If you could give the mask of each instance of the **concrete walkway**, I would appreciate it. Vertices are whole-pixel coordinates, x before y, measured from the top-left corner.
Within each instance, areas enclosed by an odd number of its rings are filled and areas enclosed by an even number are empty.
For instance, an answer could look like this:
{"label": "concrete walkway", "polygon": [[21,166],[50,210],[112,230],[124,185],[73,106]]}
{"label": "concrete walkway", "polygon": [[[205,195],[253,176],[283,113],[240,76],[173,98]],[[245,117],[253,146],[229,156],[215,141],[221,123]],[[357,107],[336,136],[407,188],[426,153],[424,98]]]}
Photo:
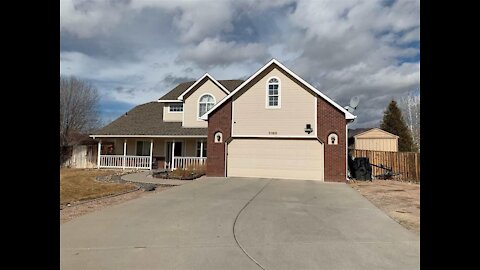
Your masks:
{"label": "concrete walkway", "polygon": [[190,183],[196,180],[183,180],[169,179],[155,178],[150,175],[150,171],[142,171],[140,172],[124,175],[121,178],[124,180],[133,182],[144,183],[158,184],[169,185],[184,185],[182,184]]}
{"label": "concrete walkway", "polygon": [[61,269],[263,269],[419,269],[419,237],[404,228],[386,215],[348,185],[310,181],[233,178],[206,178],[200,181],[194,181],[187,185],[179,186],[82,216],[60,226],[61,254]]}

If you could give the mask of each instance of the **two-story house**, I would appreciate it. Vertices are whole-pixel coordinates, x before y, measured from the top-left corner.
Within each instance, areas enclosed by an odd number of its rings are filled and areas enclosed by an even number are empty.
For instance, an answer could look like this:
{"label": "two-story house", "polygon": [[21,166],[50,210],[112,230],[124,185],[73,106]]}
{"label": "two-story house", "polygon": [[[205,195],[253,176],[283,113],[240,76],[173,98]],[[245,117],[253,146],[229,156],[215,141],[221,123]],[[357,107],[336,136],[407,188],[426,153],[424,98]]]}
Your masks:
{"label": "two-story house", "polygon": [[216,80],[207,73],[196,81],[181,83],[157,101],[139,105],[91,136],[98,139],[114,141],[114,155],[99,155],[98,168],[136,168],[151,169],[155,167],[170,169],[202,164],[207,164],[207,176],[219,176],[256,177],[329,181],[345,181],[347,166],[347,125],[356,117],[277,61],[273,59],[246,80]]}

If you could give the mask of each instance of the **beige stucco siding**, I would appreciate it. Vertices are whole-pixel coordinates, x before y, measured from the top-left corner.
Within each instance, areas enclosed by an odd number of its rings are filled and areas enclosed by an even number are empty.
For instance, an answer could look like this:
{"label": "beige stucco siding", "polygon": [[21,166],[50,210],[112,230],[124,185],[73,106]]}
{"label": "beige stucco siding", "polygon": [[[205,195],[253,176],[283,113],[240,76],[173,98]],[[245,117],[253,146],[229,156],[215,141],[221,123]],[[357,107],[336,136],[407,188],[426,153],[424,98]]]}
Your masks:
{"label": "beige stucco siding", "polygon": [[123,139],[114,139],[114,154],[117,155],[123,155]]}
{"label": "beige stucco siding", "polygon": [[233,139],[228,145],[227,176],[248,177],[278,178],[285,179],[317,180],[324,181],[324,146],[317,140],[296,140],[274,139]]}
{"label": "beige stucco siding", "polygon": [[186,139],[185,142],[185,156],[194,157],[196,156],[196,150],[195,152],[196,143],[196,139]]}
{"label": "beige stucco siding", "polygon": [[163,121],[166,122],[182,122],[183,116],[183,112],[169,112],[169,103],[165,103],[165,105],[163,109]]}
{"label": "beige stucco siding", "polygon": [[190,95],[185,99],[184,108],[184,114],[183,127],[208,127],[208,122],[198,118],[198,102],[200,97],[205,94],[208,93],[214,96],[215,103],[217,103],[226,96],[226,93],[224,92],[216,85],[210,80],[208,80]]}
{"label": "beige stucco siding", "polygon": [[360,150],[384,151],[390,151],[397,152],[398,150],[398,138],[355,138],[355,149]]}
{"label": "beige stucco siding", "polygon": [[[316,97],[279,71],[278,69],[274,69],[270,72],[242,94],[233,98],[233,123],[232,132],[233,136],[270,135],[285,136],[308,136],[315,137],[316,121]],[[266,108],[267,92],[266,93],[267,81],[274,76],[280,80],[280,108],[272,109]],[[304,131],[306,124],[310,124],[315,131],[309,135]]]}
{"label": "beige stucco siding", "polygon": [[153,152],[153,156],[165,156],[165,147],[164,140],[162,139],[154,139],[154,145]]}
{"label": "beige stucco siding", "polygon": [[[150,142],[151,138],[127,138],[127,155],[136,155],[136,142],[140,140]],[[164,139],[158,139],[156,138],[154,139],[153,156],[164,156],[165,152]],[[123,155],[123,153],[124,139],[122,138],[120,139],[116,139],[114,140],[115,144],[114,154],[117,155]]]}

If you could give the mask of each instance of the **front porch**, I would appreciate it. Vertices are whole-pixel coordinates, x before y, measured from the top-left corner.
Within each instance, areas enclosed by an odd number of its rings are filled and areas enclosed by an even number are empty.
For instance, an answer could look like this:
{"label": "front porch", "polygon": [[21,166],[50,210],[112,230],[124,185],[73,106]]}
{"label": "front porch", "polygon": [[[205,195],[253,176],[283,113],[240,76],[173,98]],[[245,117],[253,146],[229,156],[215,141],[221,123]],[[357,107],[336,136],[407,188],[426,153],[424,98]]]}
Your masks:
{"label": "front porch", "polygon": [[[99,138],[98,147],[97,168],[132,169],[142,169],[146,170],[161,169],[174,170],[180,168],[184,169],[188,168],[206,166],[207,150],[206,138],[144,138],[140,137],[118,138]],[[102,150],[102,144],[108,141],[114,145],[110,148]]]}

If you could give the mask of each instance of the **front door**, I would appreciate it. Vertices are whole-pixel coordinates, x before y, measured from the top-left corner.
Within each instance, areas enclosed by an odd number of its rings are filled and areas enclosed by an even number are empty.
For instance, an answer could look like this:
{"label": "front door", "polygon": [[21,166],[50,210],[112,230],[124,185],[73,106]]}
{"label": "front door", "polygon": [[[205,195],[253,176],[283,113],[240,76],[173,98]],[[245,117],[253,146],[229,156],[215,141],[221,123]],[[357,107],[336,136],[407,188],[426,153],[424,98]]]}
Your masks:
{"label": "front door", "polygon": [[[170,169],[171,167],[172,154],[173,142],[169,141],[168,143],[167,141],[165,164],[165,168]],[[183,143],[181,142],[175,142],[175,145],[174,154],[176,157],[179,156],[183,156]]]}

